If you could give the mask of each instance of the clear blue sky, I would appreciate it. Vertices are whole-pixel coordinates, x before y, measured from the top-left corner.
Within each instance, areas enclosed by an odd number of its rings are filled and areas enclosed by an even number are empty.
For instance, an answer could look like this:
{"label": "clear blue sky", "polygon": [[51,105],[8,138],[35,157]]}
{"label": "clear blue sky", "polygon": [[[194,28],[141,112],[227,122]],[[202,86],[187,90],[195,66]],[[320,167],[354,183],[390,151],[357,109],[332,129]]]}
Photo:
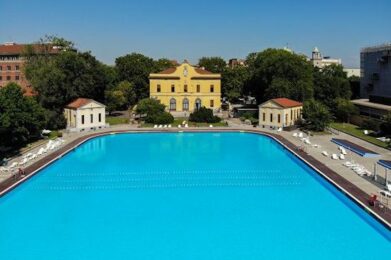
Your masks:
{"label": "clear blue sky", "polygon": [[90,50],[99,60],[112,65],[116,57],[133,52],[139,52],[154,58],[164,57],[181,61],[186,58],[195,63],[201,56],[221,56],[227,59],[234,57],[244,57],[250,52],[258,51],[269,47],[280,48],[288,44],[295,51],[309,55],[313,47],[317,46],[325,56],[341,57],[346,67],[359,67],[359,52],[361,47],[391,41],[391,0],[273,0],[269,1],[251,0],[224,1],[216,0],[143,0],[137,1],[127,0],[69,0],[65,1],[45,0],[0,0],[0,42],[13,41],[21,43],[35,41],[46,34],[61,36],[74,41],[80,50]]}

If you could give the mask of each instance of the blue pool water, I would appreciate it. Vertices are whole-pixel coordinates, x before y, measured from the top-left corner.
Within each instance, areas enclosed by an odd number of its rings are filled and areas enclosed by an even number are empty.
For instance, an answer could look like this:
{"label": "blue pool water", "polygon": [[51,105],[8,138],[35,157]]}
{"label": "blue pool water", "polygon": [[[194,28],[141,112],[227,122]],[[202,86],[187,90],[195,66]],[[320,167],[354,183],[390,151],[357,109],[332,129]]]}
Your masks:
{"label": "blue pool water", "polygon": [[309,168],[270,138],[261,135],[241,133],[146,133],[142,134],[118,134],[92,139],[43,170],[31,179],[0,199],[0,259],[238,259],[386,259],[391,257],[391,233],[357,206],[324,181]]}

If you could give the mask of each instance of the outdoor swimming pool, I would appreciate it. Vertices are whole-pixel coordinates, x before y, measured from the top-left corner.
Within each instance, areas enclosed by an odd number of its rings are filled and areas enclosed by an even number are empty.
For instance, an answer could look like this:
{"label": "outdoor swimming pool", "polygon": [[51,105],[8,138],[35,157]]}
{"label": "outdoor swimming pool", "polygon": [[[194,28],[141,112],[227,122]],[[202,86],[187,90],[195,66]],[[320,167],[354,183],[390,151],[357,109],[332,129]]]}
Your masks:
{"label": "outdoor swimming pool", "polygon": [[140,133],[110,135],[90,140],[43,170],[31,179],[0,199],[0,259],[221,259],[388,259],[391,255],[391,232],[384,227],[321,178],[312,170],[270,138],[261,135],[244,133]]}

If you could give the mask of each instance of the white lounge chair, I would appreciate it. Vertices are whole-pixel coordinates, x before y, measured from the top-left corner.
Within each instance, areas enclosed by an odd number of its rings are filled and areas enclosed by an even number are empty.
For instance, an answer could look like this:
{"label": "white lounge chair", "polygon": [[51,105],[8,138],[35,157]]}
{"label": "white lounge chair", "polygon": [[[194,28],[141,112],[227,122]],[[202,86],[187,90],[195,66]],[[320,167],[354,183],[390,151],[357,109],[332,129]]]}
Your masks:
{"label": "white lounge chair", "polygon": [[154,128],[157,128],[158,126],[159,125],[154,125]]}
{"label": "white lounge chair", "polygon": [[168,125],[168,129],[169,128],[173,127],[170,125],[172,124]]}
{"label": "white lounge chair", "polygon": [[27,154],[22,157],[24,158],[29,158],[34,154],[30,153],[27,153]]}
{"label": "white lounge chair", "polygon": [[346,155],[347,155],[347,153],[345,149],[342,149],[341,152],[341,154]]}
{"label": "white lounge chair", "polygon": [[163,128],[167,128],[167,125],[164,125]]}
{"label": "white lounge chair", "polygon": [[183,127],[188,128],[188,124],[184,124],[186,125]]}
{"label": "white lounge chair", "polygon": [[347,167],[352,167],[353,165],[354,164],[349,161],[346,161],[346,162],[342,164]]}
{"label": "white lounge chair", "polygon": [[303,138],[303,133],[301,131],[298,135],[299,138]]}
{"label": "white lounge chair", "polygon": [[50,147],[53,143],[54,141],[53,140],[49,140],[49,141],[46,145],[46,147]]}
{"label": "white lounge chair", "polygon": [[297,132],[293,133],[293,135],[291,136],[296,137],[299,135],[296,133]]}
{"label": "white lounge chair", "polygon": [[326,151],[322,151],[322,155],[323,155],[327,157],[329,156],[328,152]]}
{"label": "white lounge chair", "polygon": [[22,158],[24,159],[17,164],[20,166],[25,165],[28,161],[28,159],[26,158]]}
{"label": "white lounge chair", "polygon": [[369,177],[373,176],[373,173],[370,171],[366,169],[364,171],[365,175],[369,176]]}
{"label": "white lounge chair", "polygon": [[181,128],[182,126],[183,125],[178,125],[178,128]]}
{"label": "white lounge chair", "polygon": [[213,128],[213,125],[209,125],[210,128]]}
{"label": "white lounge chair", "polygon": [[160,124],[158,128],[162,128],[164,126],[161,125]]}
{"label": "white lounge chair", "polygon": [[44,148],[40,148],[37,153],[38,157],[39,156],[45,153],[45,149]]}
{"label": "white lounge chair", "polygon": [[8,173],[9,172],[9,168],[5,167],[0,167],[0,173]]}
{"label": "white lounge chair", "polygon": [[184,121],[183,120],[182,125],[185,125],[186,123],[186,121]]}
{"label": "white lounge chair", "polygon": [[340,160],[345,160],[345,156],[342,154],[340,154],[339,157]]}
{"label": "white lounge chair", "polygon": [[283,129],[281,127],[277,129],[277,132],[282,132]]}
{"label": "white lounge chair", "polygon": [[15,168],[18,164],[17,162],[14,162],[7,168],[11,169]]}
{"label": "white lounge chair", "polygon": [[310,146],[311,143],[309,139],[307,138],[308,139],[304,139],[304,143],[307,144],[309,144]]}
{"label": "white lounge chair", "polygon": [[331,158],[334,160],[338,160],[339,159],[337,155],[338,154],[332,154]]}
{"label": "white lounge chair", "polygon": [[368,136],[369,132],[368,130],[364,130],[363,132],[366,136],[367,134]]}
{"label": "white lounge chair", "polygon": [[387,183],[385,189],[378,192],[381,193],[379,194],[389,197],[391,197],[391,183]]}

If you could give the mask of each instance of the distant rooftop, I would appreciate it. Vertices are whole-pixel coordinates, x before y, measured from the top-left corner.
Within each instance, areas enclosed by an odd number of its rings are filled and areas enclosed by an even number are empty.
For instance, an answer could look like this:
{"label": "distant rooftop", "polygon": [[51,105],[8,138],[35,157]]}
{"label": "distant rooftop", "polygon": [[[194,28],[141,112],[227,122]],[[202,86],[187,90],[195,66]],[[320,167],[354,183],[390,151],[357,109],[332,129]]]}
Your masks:
{"label": "distant rooftop", "polygon": [[58,46],[54,46],[49,43],[47,44],[18,44],[14,42],[7,42],[3,44],[0,44],[0,55],[21,55],[24,51],[26,47],[27,46],[31,46],[35,52],[40,53],[45,51],[45,48],[50,48],[46,51],[48,51],[51,53],[57,53],[61,50]]}
{"label": "distant rooftop", "polygon": [[390,43],[386,43],[379,45],[367,47],[361,49],[361,52],[374,52],[378,51],[391,50],[391,41]]}

